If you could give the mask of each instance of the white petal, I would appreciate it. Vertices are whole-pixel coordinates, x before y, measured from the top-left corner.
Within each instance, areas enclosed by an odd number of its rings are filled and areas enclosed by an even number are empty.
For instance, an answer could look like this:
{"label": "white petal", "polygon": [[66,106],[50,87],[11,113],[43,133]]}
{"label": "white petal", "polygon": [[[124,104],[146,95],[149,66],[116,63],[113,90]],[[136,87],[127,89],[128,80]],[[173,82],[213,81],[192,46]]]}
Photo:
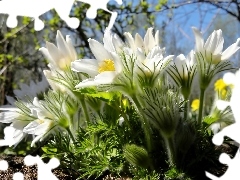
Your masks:
{"label": "white petal", "polygon": [[53,76],[51,71],[47,70],[43,70],[43,72],[48,82],[53,90],[58,90],[59,88],[56,82],[51,79],[54,79],[54,76]]}
{"label": "white petal", "polygon": [[81,82],[77,85],[76,84],[75,88],[83,88],[91,86],[97,86],[98,85],[94,80],[93,78],[89,78],[91,79],[87,79]]}
{"label": "white petal", "polygon": [[159,30],[157,30],[155,34],[155,43],[158,47],[159,45]]}
{"label": "white petal", "polygon": [[151,50],[155,45],[155,40],[152,33],[153,29],[154,28],[148,28],[147,32],[144,38],[144,42],[146,54],[147,53],[150,51],[151,51]]}
{"label": "white petal", "polygon": [[110,53],[106,50],[102,44],[95,40],[91,39],[89,41],[89,45],[92,52],[96,58],[99,62],[109,59],[111,60],[113,59]]}
{"label": "white petal", "polygon": [[148,54],[147,57],[149,59],[154,58],[154,56],[159,55],[157,56],[162,56],[163,58],[164,49],[162,49],[158,46],[156,46],[152,49],[151,50]]}
{"label": "white petal", "polygon": [[115,53],[111,53],[113,58],[115,70],[116,73],[121,73],[123,68],[123,65],[120,57]]}
{"label": "white petal", "polygon": [[104,48],[110,52],[114,52],[115,50],[113,46],[112,39],[112,35],[111,31],[106,29],[104,35],[103,39],[104,47]]}
{"label": "white petal", "polygon": [[197,28],[193,27],[192,28],[192,29],[194,33],[195,37],[196,49],[197,52],[201,52],[203,49],[203,45],[204,41],[202,35],[202,34]]}
{"label": "white petal", "polygon": [[101,73],[95,77],[94,82],[98,84],[98,85],[103,84],[111,84],[114,79],[116,76],[116,75],[115,71],[106,71]]}
{"label": "white petal", "polygon": [[33,147],[38,140],[39,142],[39,138],[40,140],[43,136],[43,134],[36,136],[33,140],[31,144],[31,147]]}
{"label": "white petal", "polygon": [[215,50],[217,43],[218,39],[217,38],[217,32],[214,30],[213,32],[208,38],[204,46],[204,50],[205,48],[208,52],[213,53]]}
{"label": "white petal", "polygon": [[46,41],[46,46],[50,55],[52,60],[54,61],[50,62],[55,66],[58,66],[59,60],[63,58],[63,56],[59,50],[54,44],[47,42]]}
{"label": "white petal", "polygon": [[240,41],[240,38],[239,38],[236,43],[233,44],[226,49],[222,54],[221,60],[226,60],[230,58],[237,50],[239,50],[240,47],[238,45]]}
{"label": "white petal", "polygon": [[189,67],[194,66],[192,65],[196,64],[195,53],[192,49],[187,56],[187,58],[189,62]]}
{"label": "white petal", "polygon": [[219,132],[220,128],[221,128],[220,123],[213,123],[210,127],[210,128],[213,132],[215,134]]}
{"label": "white petal", "polygon": [[223,77],[223,81],[227,84],[235,84],[236,82],[236,78],[235,74],[234,74],[230,72],[226,73],[225,73]]}
{"label": "white petal", "polygon": [[140,48],[145,51],[144,42],[141,36],[137,33],[135,36],[135,44],[137,48]]}
{"label": "white petal", "polygon": [[221,100],[217,100],[216,105],[219,110],[223,110],[227,108],[230,104],[229,102]]}
{"label": "white petal", "polygon": [[186,67],[187,63],[186,65],[186,59],[184,55],[182,54],[181,54],[175,58],[174,62],[177,68],[180,75],[183,76],[188,72],[184,72],[186,71]]}
{"label": "white petal", "polygon": [[50,61],[50,63],[53,63],[54,61],[49,53],[48,49],[44,47],[42,47],[38,50],[42,52],[46,59]]}
{"label": "white petal", "polygon": [[6,112],[1,112],[0,115],[0,122],[3,123],[10,123],[16,120],[16,118],[20,115],[16,112],[10,112],[12,111],[8,112],[10,111]]}
{"label": "white petal", "polygon": [[57,46],[59,50],[63,55],[65,58],[70,58],[69,54],[70,56],[70,54],[68,50],[68,46],[60,31],[58,29],[56,37]]}
{"label": "white petal", "polygon": [[35,130],[38,125],[39,127],[39,124],[36,120],[30,123],[25,127],[24,126],[23,132],[27,133],[28,134],[35,134]]}
{"label": "white petal", "polygon": [[132,36],[129,32],[125,32],[124,35],[130,48],[131,48],[134,52],[136,48],[134,40]]}
{"label": "white petal", "polygon": [[124,44],[120,38],[115,34],[114,35],[112,38],[112,42],[116,52],[118,53],[122,53]]}
{"label": "white petal", "polygon": [[43,123],[38,125],[35,129],[35,130],[34,134],[37,135],[45,134],[51,127],[50,124],[52,122],[46,121]]}
{"label": "white petal", "polygon": [[141,63],[140,64],[144,62],[146,58],[146,57],[143,51],[139,48],[138,47],[136,51],[137,61]]}
{"label": "white petal", "polygon": [[82,60],[77,60],[71,63],[71,69],[74,71],[86,73],[92,77],[96,76],[98,73],[98,64],[97,60],[93,59],[80,59]]}
{"label": "white petal", "polygon": [[77,54],[75,49],[72,43],[71,39],[69,35],[66,36],[66,41],[68,45],[69,51],[71,55],[71,59],[72,61],[77,60]]}
{"label": "white petal", "polygon": [[223,49],[224,40],[222,35],[222,31],[220,30],[217,31],[217,37],[218,35],[217,39],[218,39],[215,50],[213,53],[214,54],[221,54]]}

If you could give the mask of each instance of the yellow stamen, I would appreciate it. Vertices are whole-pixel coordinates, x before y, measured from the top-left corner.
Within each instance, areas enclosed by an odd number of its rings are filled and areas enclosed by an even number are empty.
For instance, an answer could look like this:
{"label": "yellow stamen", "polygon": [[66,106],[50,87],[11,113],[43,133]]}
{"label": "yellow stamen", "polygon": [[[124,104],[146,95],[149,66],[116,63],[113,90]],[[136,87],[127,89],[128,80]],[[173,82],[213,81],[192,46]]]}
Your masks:
{"label": "yellow stamen", "polygon": [[224,88],[221,92],[221,96],[224,100],[226,98],[227,90],[225,89]]}
{"label": "yellow stamen", "polygon": [[199,99],[194,99],[196,100],[193,100],[191,105],[192,111],[195,111],[199,109],[199,105],[200,103]]}
{"label": "yellow stamen", "polygon": [[115,71],[114,61],[109,59],[107,59],[103,61],[98,70],[99,74],[100,73],[107,71]]}
{"label": "yellow stamen", "polygon": [[225,89],[227,85],[223,80],[224,79],[220,79],[216,81],[214,85],[215,87],[215,91],[219,91],[220,92],[224,89]]}

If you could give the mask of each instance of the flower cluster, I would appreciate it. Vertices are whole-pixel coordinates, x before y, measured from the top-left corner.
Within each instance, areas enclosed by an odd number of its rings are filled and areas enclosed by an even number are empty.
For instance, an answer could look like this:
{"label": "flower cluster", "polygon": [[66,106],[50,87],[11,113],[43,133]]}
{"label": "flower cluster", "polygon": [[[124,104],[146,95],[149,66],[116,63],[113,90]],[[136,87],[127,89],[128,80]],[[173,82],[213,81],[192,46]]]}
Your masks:
{"label": "flower cluster", "polygon": [[[69,36],[64,39],[59,30],[57,34],[56,39],[57,46],[48,42],[40,50],[49,61],[49,70],[44,70],[43,72],[51,88],[45,91],[42,100],[37,97],[37,93],[32,90],[44,91],[43,84],[30,84],[30,91],[21,92],[16,89],[15,94],[18,100],[14,102],[12,97],[7,97],[12,105],[11,107],[1,107],[0,122],[12,124],[4,129],[5,138],[0,141],[0,146],[15,146],[28,135],[33,135],[32,146],[39,141],[55,135],[59,132],[70,136],[72,142],[76,142],[76,133],[81,129],[86,129],[89,123],[97,123],[96,119],[101,119],[105,106],[113,106],[116,110],[118,125],[130,127],[128,110],[132,108],[138,113],[138,118],[144,133],[144,143],[148,152],[152,152],[153,140],[153,132],[157,130],[163,139],[168,153],[169,161],[174,164],[177,160],[179,145],[176,141],[183,142],[186,136],[176,136],[184,127],[191,128],[186,124],[195,122],[197,128],[206,124],[215,133],[219,130],[221,125],[227,121],[233,123],[232,112],[237,121],[237,108],[239,92],[238,73],[234,74],[226,74],[223,79],[218,80],[215,84],[216,97],[209,114],[204,111],[205,91],[214,78],[221,72],[232,69],[229,59],[239,48],[239,40],[222,52],[224,42],[221,29],[213,32],[204,44],[202,33],[193,27],[196,42],[196,46],[186,57],[182,54],[176,57],[172,55],[166,55],[165,48],[159,46],[159,34],[158,30],[153,36],[153,28],[149,28],[143,38],[137,33],[134,38],[129,32],[124,34],[126,42],[122,41],[117,35],[106,29],[103,40],[103,44],[93,39],[89,39],[89,46],[95,58],[87,59],[79,59]],[[197,77],[200,89],[199,97],[192,97],[192,84]],[[32,96],[28,98],[22,98],[24,92]],[[193,102],[191,112],[189,101],[196,98]],[[22,91],[26,85],[21,85]],[[226,106],[231,106],[231,110]],[[230,100],[230,103],[224,102]]]}

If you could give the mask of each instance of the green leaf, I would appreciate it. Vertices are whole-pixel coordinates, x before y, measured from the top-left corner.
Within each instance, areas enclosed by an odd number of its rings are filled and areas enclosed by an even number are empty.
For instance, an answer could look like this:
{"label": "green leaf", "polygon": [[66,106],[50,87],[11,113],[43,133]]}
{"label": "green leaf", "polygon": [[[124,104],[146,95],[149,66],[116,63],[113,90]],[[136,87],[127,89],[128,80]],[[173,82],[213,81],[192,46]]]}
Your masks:
{"label": "green leaf", "polygon": [[210,116],[206,116],[205,118],[204,116],[203,122],[209,125],[210,125],[218,120],[218,118],[214,118]]}
{"label": "green leaf", "polygon": [[58,153],[57,152],[57,148],[51,147],[47,147],[45,146],[41,148],[46,154],[51,155]]}

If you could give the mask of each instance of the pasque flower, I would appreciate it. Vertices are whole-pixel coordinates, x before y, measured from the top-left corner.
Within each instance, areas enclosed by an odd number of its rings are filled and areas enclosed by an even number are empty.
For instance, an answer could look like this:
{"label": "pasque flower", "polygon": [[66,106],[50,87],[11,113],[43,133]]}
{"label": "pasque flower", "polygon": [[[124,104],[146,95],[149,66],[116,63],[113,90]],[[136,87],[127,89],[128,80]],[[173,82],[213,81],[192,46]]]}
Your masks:
{"label": "pasque flower", "polygon": [[135,62],[141,69],[147,72],[151,72],[158,71],[162,68],[167,61],[173,57],[172,55],[168,56],[164,58],[163,56],[165,52],[165,48],[160,48],[159,43],[159,31],[156,31],[155,36],[153,36],[153,28],[148,28],[148,29],[144,37],[144,39],[137,33],[133,39],[132,35],[128,32],[124,33],[125,37],[126,37],[127,43],[130,49],[128,52],[132,52],[137,58]]}
{"label": "pasque flower", "polygon": [[46,48],[44,47],[40,48],[40,50],[49,61],[49,65],[52,70],[65,70],[70,67],[71,62],[77,59],[77,55],[74,47],[70,38],[70,36],[66,36],[66,40],[65,41],[60,31],[57,31],[56,41],[57,45],[57,48],[54,44],[47,42],[46,43]]}
{"label": "pasque flower", "polygon": [[9,146],[9,147],[14,145],[16,146],[27,134],[23,132],[24,127],[33,120],[28,116],[23,115],[19,109],[15,107],[11,107],[7,108],[0,108],[3,112],[0,113],[0,122],[3,123],[11,123],[11,125],[4,128],[4,139],[2,140],[0,140],[0,146]]}
{"label": "pasque flower", "polygon": [[200,125],[202,120],[204,102],[205,91],[216,74],[217,74],[224,71],[232,69],[231,64],[228,60],[239,48],[238,43],[239,45],[240,39],[240,37],[237,41],[237,42],[228,47],[224,52],[223,51],[222,53],[224,40],[222,36],[222,32],[221,30],[213,31],[213,32],[209,37],[205,44],[203,39],[202,34],[200,31],[193,27],[193,31],[195,36],[196,46],[195,51],[195,55],[197,62],[197,66],[199,75],[200,85],[200,103],[198,117],[198,124]]}
{"label": "pasque flower", "polygon": [[205,60],[212,64],[216,64],[220,62],[221,61],[228,60],[239,48],[240,37],[234,44],[233,44],[226,49],[226,50],[222,52],[223,48],[224,38],[223,40],[222,31],[220,30],[214,30],[212,34],[208,37],[207,41],[204,44],[204,40],[202,34],[197,28],[194,27],[192,28],[195,36],[196,46],[196,50],[195,48],[196,53],[200,53],[204,58],[204,60]]}
{"label": "pasque flower", "polygon": [[87,74],[91,77],[79,83],[76,87],[77,88],[81,88],[89,86],[96,86],[102,84],[111,84],[114,79],[122,70],[122,65],[119,57],[113,47],[112,40],[111,41],[112,36],[108,34],[111,31],[106,31],[104,35],[104,44],[102,44],[95,40],[91,39],[89,39],[89,44],[90,48],[96,59],[83,59],[77,60],[71,63],[71,67],[73,71],[81,72]]}
{"label": "pasque flower", "polygon": [[188,99],[189,94],[190,94],[192,82],[193,82],[194,75],[196,74],[196,65],[193,51],[191,51],[186,58],[183,54],[181,54],[174,59],[167,70],[168,73],[176,84],[180,87],[181,87],[182,95],[183,93],[185,99]]}
{"label": "pasque flower", "polygon": [[[124,48],[124,53],[128,56],[130,60],[127,60],[128,62],[132,60],[130,59],[135,59],[131,65],[132,68],[136,77],[137,75],[139,80],[140,80],[140,84],[144,86],[152,86],[159,75],[172,59],[173,56],[171,55],[164,57],[165,49],[160,47],[159,44],[159,32],[157,31],[153,37],[153,28],[148,28],[148,29],[143,39],[137,32],[134,39],[131,34],[127,32],[124,34],[126,38],[127,42],[125,43],[129,46]],[[129,64],[125,66],[129,67]]]}
{"label": "pasque flower", "polygon": [[32,147],[38,140],[42,141],[44,137],[46,137],[49,133],[54,132],[54,127],[55,127],[57,123],[55,121],[54,117],[51,113],[46,110],[37,98],[34,98],[33,102],[33,106],[30,108],[33,115],[34,116],[37,118],[31,122],[26,126],[24,127],[23,132],[24,132],[28,134],[32,134],[36,136],[33,140],[31,144]]}
{"label": "pasque flower", "polygon": [[124,33],[125,36],[128,44],[131,49],[135,52],[137,51],[141,52],[145,54],[148,54],[155,46],[159,46],[159,31],[156,31],[155,36],[155,38],[152,33],[153,32],[153,28],[151,27],[152,28],[148,28],[147,32],[144,38],[144,39],[137,33],[133,39],[132,35],[128,32]]}
{"label": "pasque flower", "polygon": [[71,82],[67,79],[68,75],[67,74],[71,73],[70,68],[71,62],[72,62],[77,59],[77,54],[70,38],[70,36],[66,36],[66,41],[63,37],[60,31],[57,31],[56,40],[57,46],[51,43],[47,42],[46,43],[46,48],[44,47],[40,48],[40,50],[49,61],[48,68],[49,66],[50,70],[44,70],[43,72],[49,83],[52,89],[56,91],[56,90],[60,90],[62,92],[67,92],[71,94],[70,89],[72,89],[68,86],[72,86]]}
{"label": "pasque flower", "polygon": [[230,102],[226,101],[220,100],[217,101],[217,106],[220,110],[224,110],[227,106],[230,106],[234,116],[235,120],[236,121],[240,121],[240,115],[239,111],[240,101],[239,102],[240,96],[240,76],[240,70],[238,70],[235,74],[233,73],[227,72],[229,73],[224,74],[223,79],[224,83],[226,83],[228,85],[232,85],[232,94],[230,100]]}

